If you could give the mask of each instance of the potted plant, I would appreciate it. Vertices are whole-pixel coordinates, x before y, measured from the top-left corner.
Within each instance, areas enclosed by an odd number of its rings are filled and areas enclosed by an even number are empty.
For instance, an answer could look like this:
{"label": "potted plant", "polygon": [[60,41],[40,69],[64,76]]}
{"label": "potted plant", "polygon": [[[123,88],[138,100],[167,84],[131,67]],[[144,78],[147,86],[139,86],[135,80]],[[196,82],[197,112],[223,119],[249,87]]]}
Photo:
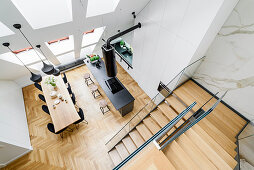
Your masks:
{"label": "potted plant", "polygon": [[53,89],[53,90],[57,88],[56,81],[55,77],[51,76],[50,76],[46,78],[45,84],[49,84],[48,85],[50,84]]}
{"label": "potted plant", "polygon": [[96,63],[99,59],[100,58],[99,55],[95,55],[93,54],[91,55],[90,56],[90,62],[92,63]]}

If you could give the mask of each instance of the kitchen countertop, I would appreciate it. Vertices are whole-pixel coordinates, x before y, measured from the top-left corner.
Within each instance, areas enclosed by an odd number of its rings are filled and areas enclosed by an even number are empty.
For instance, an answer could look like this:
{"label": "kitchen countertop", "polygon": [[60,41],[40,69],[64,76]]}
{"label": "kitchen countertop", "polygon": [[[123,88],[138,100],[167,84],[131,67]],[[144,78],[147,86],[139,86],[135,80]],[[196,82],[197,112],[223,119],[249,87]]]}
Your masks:
{"label": "kitchen countertop", "polygon": [[112,93],[108,87],[105,82],[106,81],[111,78],[106,75],[105,65],[101,58],[100,57],[101,66],[102,67],[98,68],[94,65],[96,64],[91,64],[89,59],[84,60],[84,61],[88,68],[91,72],[107,96],[110,100],[114,107],[118,110],[122,108],[135,100],[135,99],[130,93],[124,86],[117,77],[115,78],[119,81],[123,88],[122,90],[114,94]]}

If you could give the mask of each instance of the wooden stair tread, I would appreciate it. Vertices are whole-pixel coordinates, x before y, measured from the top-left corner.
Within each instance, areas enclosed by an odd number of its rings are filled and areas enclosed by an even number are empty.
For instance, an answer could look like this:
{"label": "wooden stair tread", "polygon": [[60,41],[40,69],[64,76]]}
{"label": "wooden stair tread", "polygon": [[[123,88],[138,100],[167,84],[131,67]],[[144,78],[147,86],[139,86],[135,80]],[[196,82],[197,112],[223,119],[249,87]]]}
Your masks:
{"label": "wooden stair tread", "polygon": [[117,150],[115,149],[117,148],[113,148],[112,150],[108,152],[110,157],[113,162],[115,166],[119,164],[122,160]]}
{"label": "wooden stair tread", "polygon": [[222,148],[234,158],[237,154],[237,151],[236,153],[235,148],[238,146],[233,142],[219,130],[211,123],[207,120],[205,121],[201,121],[198,123],[203,130],[207,132],[207,134],[213,138]]}
{"label": "wooden stair tread", "polygon": [[[198,124],[203,130],[207,132],[207,134],[213,138],[226,152],[230,154],[230,156],[234,158],[236,156],[237,152],[235,151],[236,145],[234,142],[235,140],[236,139],[232,137],[231,139],[227,137],[224,133],[217,129],[210,121],[205,118],[198,123]],[[193,103],[191,102],[193,101],[187,101],[189,102],[185,104]],[[187,99],[183,98],[184,102],[190,98]],[[197,110],[199,107],[194,109],[192,110]]]}
{"label": "wooden stair tread", "polygon": [[[153,120],[153,118],[149,116],[150,117],[148,117],[143,120],[143,122],[146,126],[152,133],[153,135],[157,133],[161,128],[156,122],[157,121]],[[161,140],[167,139],[165,138],[169,135],[165,135]]]}
{"label": "wooden stair tread", "polygon": [[135,159],[132,159],[125,164],[121,169],[126,170],[168,170],[174,170],[176,169],[173,165],[168,159],[163,152],[159,150],[151,143],[149,145],[139,152],[139,154],[135,156]]}
{"label": "wooden stair tread", "polygon": [[156,111],[151,112],[151,115],[156,122],[161,126],[159,127],[164,127],[168,122],[169,124],[169,120],[158,110],[154,110]]}
{"label": "wooden stair tread", "polygon": [[[170,95],[167,99],[166,97],[166,100],[171,106],[172,107],[179,113],[180,113],[186,109],[186,107],[175,97],[171,95],[171,97]],[[186,119],[190,117],[192,115],[190,112],[186,114],[185,117]]]}
{"label": "wooden stair tread", "polygon": [[[210,148],[210,150],[216,150],[216,154],[222,158],[220,159],[222,159],[229,164],[231,168],[234,168],[236,164],[235,165],[235,161],[231,155],[230,155],[211,137],[199,126],[199,124],[194,125],[190,130],[189,128],[189,131],[195,128],[200,130],[196,133],[203,136],[201,137],[207,139],[205,140],[209,146]],[[185,107],[182,103],[175,101],[171,96],[170,102],[172,103],[169,103],[174,105],[172,105],[177,111],[177,107],[181,107],[179,106],[182,105],[181,108]],[[229,151],[232,152],[234,151],[232,147]],[[194,141],[195,144],[198,141]],[[204,121],[205,117],[203,120],[200,121]],[[180,111],[179,108],[178,111]],[[173,101],[175,102],[172,102]]]}
{"label": "wooden stair tread", "polygon": [[[234,158],[236,153],[234,149],[236,147],[230,147],[229,150],[229,152],[233,153],[232,158]],[[168,112],[171,114],[167,114],[170,116],[168,117],[174,118],[177,114],[174,112]],[[212,138],[209,138],[211,137],[207,134],[204,135],[208,136],[207,139],[212,140]],[[217,148],[221,148],[216,144],[218,143],[211,142],[212,143],[215,145],[216,145]],[[176,123],[176,127],[179,127],[181,125],[177,124]],[[197,124],[194,126],[198,127],[200,125]],[[223,152],[224,155],[225,153],[226,152],[221,151],[222,152]],[[232,160],[230,157],[229,159],[232,161]],[[228,158],[228,155],[225,156]],[[182,136],[178,137],[181,138],[181,137]],[[183,122],[182,120],[181,122]]]}
{"label": "wooden stair tread", "polygon": [[199,169],[198,165],[196,165],[196,164],[185,152],[177,143],[178,142],[174,141],[173,142],[166,146],[163,150],[164,153],[176,169]]}
{"label": "wooden stair tread", "polygon": [[[168,120],[164,114],[160,111],[156,109],[155,111],[151,112],[151,114],[150,114],[152,118],[156,121],[161,128],[168,124],[170,121],[171,120]],[[170,134],[174,131],[173,127],[167,134],[169,135]]]}
{"label": "wooden stair tread", "polygon": [[[158,106],[158,107],[169,120],[173,120],[178,114],[169,106],[165,103],[163,103]],[[185,121],[181,120],[175,125],[179,126]]]}
{"label": "wooden stair tread", "polygon": [[137,126],[136,127],[136,128],[145,141],[146,141],[152,137],[153,135],[145,125],[146,124],[142,123]]}
{"label": "wooden stair tread", "polygon": [[[224,105],[220,103],[214,110],[212,115],[211,113],[209,116],[210,119],[216,119],[213,121],[219,121],[226,125],[230,128],[232,132],[235,132],[235,136],[242,127],[242,125],[236,121],[243,119],[242,118],[238,116],[238,119],[235,120],[231,117],[233,117],[236,115],[235,113],[231,111],[231,113],[227,112],[229,114],[229,115],[226,114],[223,113],[226,111],[226,107],[223,107]],[[202,91],[204,90],[199,87],[197,87],[193,84],[187,82],[182,89],[188,92],[198,103],[203,104],[213,96],[210,95],[206,92],[205,93]],[[204,109],[207,109],[211,107],[216,101],[216,99],[212,99],[208,104],[204,106]],[[220,109],[220,107],[222,107],[225,109]],[[231,115],[233,116],[228,116]],[[208,94],[208,96],[206,95]]]}
{"label": "wooden stair tread", "polygon": [[207,158],[205,154],[202,153],[198,147],[196,147],[194,143],[184,134],[182,134],[176,141],[178,144],[189,156],[199,167],[201,169],[217,169],[213,163]]}
{"label": "wooden stair tread", "polygon": [[[223,114],[225,114],[229,119],[230,120],[234,121],[236,123],[241,125],[240,128],[242,128],[246,123],[246,121],[236,114],[226,106],[224,104],[220,103],[217,108],[219,110],[223,112]],[[190,86],[197,91],[206,99],[210,98],[212,96],[203,89],[199,87],[196,83],[192,81],[188,81],[186,84],[187,87],[191,87]]]}
{"label": "wooden stair tread", "polygon": [[132,130],[129,134],[131,138],[134,142],[137,147],[141,146],[145,141],[144,140],[136,129]]}
{"label": "wooden stair tread", "polygon": [[135,152],[134,151],[138,148],[136,146],[130,137],[131,136],[126,136],[128,137],[125,137],[122,141],[125,146],[127,149],[129,153]]}
{"label": "wooden stair tread", "polygon": [[[224,135],[225,136],[231,140],[233,142],[237,141],[236,140],[235,137],[230,128],[226,126],[221,126],[224,125],[220,122],[215,121],[213,120],[209,120],[209,117],[206,117],[201,121],[205,122],[209,121],[211,123],[218,129],[220,129],[220,130]],[[175,94],[179,97],[188,105],[189,105],[195,101],[196,100],[182,89],[181,91],[177,91],[176,89]],[[198,103],[194,106],[193,110],[196,111],[201,107],[201,104]]]}
{"label": "wooden stair tread", "polygon": [[223,148],[208,135],[203,129],[198,126],[193,126],[191,130],[195,131],[195,133],[199,135],[199,137],[203,139],[212,149],[215,152],[229,165],[232,169],[237,165],[237,161],[226,152]]}
{"label": "wooden stair tread", "polygon": [[194,141],[195,141],[194,143],[207,157],[218,169],[233,169],[215,152],[206,142],[191,128],[187,131],[185,132],[186,136],[187,136]]}
{"label": "wooden stair tread", "polygon": [[153,134],[155,134],[162,128],[152,119],[154,118],[148,117],[143,120],[144,124],[148,127]]}
{"label": "wooden stair tread", "polygon": [[123,160],[130,155],[129,154],[129,153],[126,148],[122,142],[121,142],[115,146],[116,149],[122,159]]}

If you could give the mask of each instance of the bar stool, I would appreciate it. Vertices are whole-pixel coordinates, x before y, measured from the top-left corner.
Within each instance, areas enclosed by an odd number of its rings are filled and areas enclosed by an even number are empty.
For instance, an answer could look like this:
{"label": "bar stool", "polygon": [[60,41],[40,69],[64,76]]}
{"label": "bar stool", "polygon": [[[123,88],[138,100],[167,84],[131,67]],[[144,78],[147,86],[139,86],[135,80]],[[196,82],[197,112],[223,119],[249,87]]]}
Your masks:
{"label": "bar stool", "polygon": [[[110,110],[106,101],[106,100],[103,99],[99,101],[99,103],[100,109],[103,114],[109,111],[110,111]],[[107,108],[106,112],[105,109],[105,108]]]}
{"label": "bar stool", "polygon": [[[93,85],[89,88],[91,88],[92,94],[94,97],[95,98],[99,96],[101,96],[101,94],[99,90],[98,91],[98,86],[94,85]],[[96,96],[96,91],[98,93]]]}
{"label": "bar stool", "polygon": [[[93,80],[91,78],[89,73],[85,73],[84,76],[85,82],[87,85],[88,86],[91,84],[94,84]],[[90,84],[89,83],[90,80]]]}

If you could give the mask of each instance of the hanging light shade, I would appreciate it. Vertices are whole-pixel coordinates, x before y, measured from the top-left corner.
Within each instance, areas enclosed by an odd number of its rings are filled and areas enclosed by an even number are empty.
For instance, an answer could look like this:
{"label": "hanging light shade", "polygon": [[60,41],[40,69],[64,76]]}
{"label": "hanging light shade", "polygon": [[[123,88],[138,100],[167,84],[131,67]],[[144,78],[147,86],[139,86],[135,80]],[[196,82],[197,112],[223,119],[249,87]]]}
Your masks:
{"label": "hanging light shade", "polygon": [[[54,66],[50,64],[46,64],[46,63],[42,61],[43,62],[43,66],[42,71],[47,74],[50,75],[54,73]],[[42,46],[40,45],[36,45],[36,46],[41,52],[44,56],[48,62],[49,63],[50,63],[46,56],[45,55],[42,51],[40,47]]]}
{"label": "hanging light shade", "polygon": [[46,74],[50,75],[54,73],[54,69],[53,65],[49,64],[46,64],[41,58],[37,52],[34,48],[33,46],[21,30],[21,24],[15,24],[12,26],[20,31],[20,32],[26,40],[34,50],[38,57],[39,57],[43,64],[43,68],[41,70]]}
{"label": "hanging light shade", "polygon": [[54,72],[53,75],[55,76],[59,76],[60,74],[60,70],[56,68],[54,68]]}
{"label": "hanging light shade", "polygon": [[11,50],[9,46],[11,44],[9,43],[6,42],[6,43],[1,44],[6,47],[11,51],[9,52],[12,52],[16,57],[31,74],[30,80],[34,82],[38,83],[42,81],[42,76],[40,74],[36,74],[31,71],[19,58],[18,56],[17,58],[17,55]]}

